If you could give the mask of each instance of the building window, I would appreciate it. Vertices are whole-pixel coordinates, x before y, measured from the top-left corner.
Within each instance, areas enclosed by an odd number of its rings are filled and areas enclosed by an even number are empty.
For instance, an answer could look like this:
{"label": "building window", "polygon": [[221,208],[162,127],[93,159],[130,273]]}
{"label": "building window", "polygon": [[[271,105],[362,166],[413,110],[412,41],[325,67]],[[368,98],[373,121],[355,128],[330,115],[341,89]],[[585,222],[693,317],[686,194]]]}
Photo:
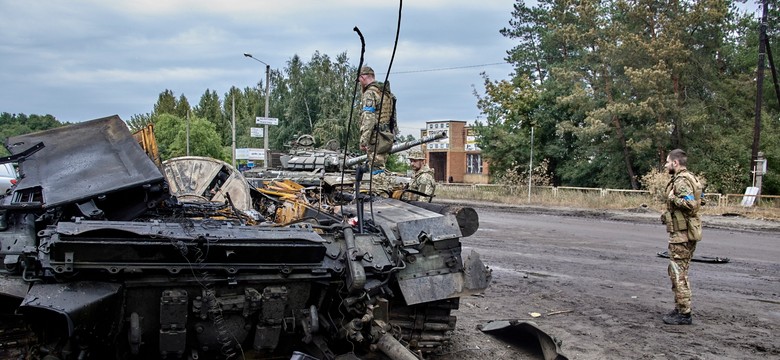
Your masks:
{"label": "building window", "polygon": [[482,166],[481,154],[467,154],[467,174],[481,174],[483,169]]}

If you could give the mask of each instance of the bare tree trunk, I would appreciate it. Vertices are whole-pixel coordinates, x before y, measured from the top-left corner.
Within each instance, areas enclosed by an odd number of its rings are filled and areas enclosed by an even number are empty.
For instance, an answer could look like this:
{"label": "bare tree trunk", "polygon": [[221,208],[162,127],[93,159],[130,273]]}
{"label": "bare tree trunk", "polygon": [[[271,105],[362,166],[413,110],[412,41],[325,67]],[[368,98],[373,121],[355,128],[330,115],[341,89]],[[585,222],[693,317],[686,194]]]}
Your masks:
{"label": "bare tree trunk", "polygon": [[[633,170],[633,164],[631,159],[629,150],[619,117],[617,115],[613,115],[611,119],[620,144],[623,151],[623,155],[627,173],[629,177],[632,189],[637,190],[639,187],[636,174]],[[607,71],[604,71],[605,87],[605,91],[609,105],[610,104],[614,103],[613,97],[611,91],[611,79],[608,75]]]}

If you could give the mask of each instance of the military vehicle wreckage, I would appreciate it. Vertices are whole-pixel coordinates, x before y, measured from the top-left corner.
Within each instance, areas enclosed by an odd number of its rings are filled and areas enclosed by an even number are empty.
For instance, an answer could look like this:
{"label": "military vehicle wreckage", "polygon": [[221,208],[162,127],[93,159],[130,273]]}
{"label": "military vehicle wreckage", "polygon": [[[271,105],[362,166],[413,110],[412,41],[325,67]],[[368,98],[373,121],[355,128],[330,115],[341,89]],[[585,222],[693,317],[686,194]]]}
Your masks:
{"label": "military vehicle wreckage", "polygon": [[[446,346],[456,322],[450,311],[458,307],[458,297],[486,289],[491,275],[475,253],[462,259],[460,238],[476,231],[475,213],[433,204],[419,204],[354,192],[351,203],[323,203],[322,197],[309,196],[323,188],[304,187],[287,179],[267,180],[250,189],[248,203],[227,183],[234,182],[235,190],[248,185],[230,165],[211,159],[172,161],[161,169],[146,155],[117,115],[8,139],[6,145],[12,155],[1,162],[18,162],[21,179],[0,201],[0,256],[5,264],[0,276],[0,357],[57,359],[160,358],[303,358],[342,359],[385,356],[394,359],[413,359]],[[372,210],[360,219],[363,204],[370,204]]]}

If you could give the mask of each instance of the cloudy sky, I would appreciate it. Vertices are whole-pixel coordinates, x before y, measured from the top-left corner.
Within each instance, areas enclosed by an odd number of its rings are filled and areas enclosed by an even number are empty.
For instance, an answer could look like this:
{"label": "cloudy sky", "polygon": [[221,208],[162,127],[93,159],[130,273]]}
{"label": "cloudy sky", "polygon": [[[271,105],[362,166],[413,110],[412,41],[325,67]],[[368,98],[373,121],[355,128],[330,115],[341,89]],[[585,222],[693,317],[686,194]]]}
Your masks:
{"label": "cloudy sky", "polygon": [[[359,62],[360,42],[352,27],[359,27],[367,40],[366,61],[379,72],[386,72],[390,60],[396,28],[399,0],[254,0],[128,0],[124,1],[98,0],[0,0],[0,112],[53,115],[60,121],[76,122],[116,114],[128,121],[132,115],[151,112],[159,94],[166,89],[172,90],[177,97],[183,93],[194,106],[207,89],[214,90],[222,97],[231,86],[255,86],[264,75],[264,65],[243,56],[246,52],[280,70],[296,54],[307,62],[315,51],[334,57],[346,51],[353,66]],[[390,77],[397,99],[401,133],[418,135],[426,120],[452,119],[472,122],[479,116],[473,91],[483,89],[480,73],[485,72],[493,79],[507,78],[512,68],[502,60],[514,43],[498,34],[511,18],[513,0],[406,0],[403,5],[400,38]],[[746,10],[755,11],[757,0],[747,0]]]}
{"label": "cloudy sky", "polygon": [[[151,112],[160,92],[170,88],[177,97],[183,93],[194,106],[206,89],[215,90],[222,97],[231,86],[255,86],[264,74],[264,66],[242,55],[245,51],[276,68],[283,68],[294,54],[308,62],[315,50],[333,57],[345,51],[354,66],[359,62],[360,42],[352,27],[359,26],[366,39],[366,61],[379,73],[385,73],[390,60],[396,28],[399,1],[317,0],[261,1],[163,0],[113,1],[98,0],[40,1],[0,0],[0,112],[53,115],[60,121],[77,122],[115,114],[128,121],[132,115]],[[426,120],[452,119],[472,122],[479,116],[472,88],[482,89],[481,71],[495,79],[507,78],[512,68],[502,60],[514,43],[499,34],[499,30],[508,25],[514,0],[406,0],[403,5],[399,43],[390,77],[394,92],[398,98],[401,132],[417,135]]]}

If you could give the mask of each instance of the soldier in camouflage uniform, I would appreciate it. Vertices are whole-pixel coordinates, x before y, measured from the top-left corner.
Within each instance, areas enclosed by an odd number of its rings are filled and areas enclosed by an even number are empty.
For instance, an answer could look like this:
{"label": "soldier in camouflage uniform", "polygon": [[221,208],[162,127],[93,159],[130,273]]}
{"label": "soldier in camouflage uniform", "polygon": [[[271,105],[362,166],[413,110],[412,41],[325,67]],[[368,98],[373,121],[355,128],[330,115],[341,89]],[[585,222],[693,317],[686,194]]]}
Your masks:
{"label": "soldier in camouflage uniform", "polygon": [[385,168],[387,157],[392,147],[395,136],[395,107],[394,97],[387,86],[383,89],[383,84],[376,81],[373,69],[367,66],[363,66],[360,72],[359,81],[362,86],[360,129],[360,148],[367,153],[369,165],[374,170]]}
{"label": "soldier in camouflage uniform", "polygon": [[692,323],[691,310],[691,290],[688,275],[689,265],[697,244],[702,236],[702,226],[698,211],[704,203],[702,196],[703,188],[696,176],[687,170],[687,155],[682,149],[676,149],[669,152],[665,167],[672,176],[665,190],[667,211],[662,214],[662,223],[666,225],[669,234],[668,249],[670,261],[668,270],[675,299],[675,309],[663,318],[664,323],[674,325],[688,325]]}
{"label": "soldier in camouflage uniform", "polygon": [[385,164],[395,138],[396,119],[395,112],[395,98],[390,91],[389,86],[384,86],[375,80],[374,70],[368,66],[362,66],[358,80],[362,87],[360,129],[360,150],[367,152],[367,163],[370,170],[370,176],[372,180],[372,188],[378,191],[391,191],[392,181],[385,171]]}
{"label": "soldier in camouflage uniform", "polygon": [[415,148],[409,152],[408,158],[410,162],[411,167],[415,172],[412,181],[409,185],[408,189],[429,195],[431,196],[420,196],[416,194],[411,194],[407,193],[405,196],[410,200],[425,201],[429,202],[432,198],[435,191],[436,184],[434,178],[434,171],[425,164],[426,157],[423,151],[420,149]]}

